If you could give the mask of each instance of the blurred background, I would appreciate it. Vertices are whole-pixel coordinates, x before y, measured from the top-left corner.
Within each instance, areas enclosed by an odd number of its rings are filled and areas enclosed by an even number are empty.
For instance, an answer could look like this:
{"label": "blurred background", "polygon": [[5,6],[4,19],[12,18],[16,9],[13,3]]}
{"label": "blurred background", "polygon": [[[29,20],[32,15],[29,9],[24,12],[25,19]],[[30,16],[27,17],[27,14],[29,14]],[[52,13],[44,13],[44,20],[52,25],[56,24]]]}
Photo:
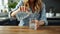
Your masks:
{"label": "blurred background", "polygon": [[[12,11],[20,0],[0,0],[0,25],[18,25],[16,24],[18,22],[16,20],[12,20],[10,15],[11,9]],[[48,21],[48,25],[55,25],[59,26],[60,24],[60,0],[41,0],[45,3],[46,7],[46,16]],[[16,23],[14,23],[15,21]],[[10,23],[9,24],[9,22],[10,22]]]}

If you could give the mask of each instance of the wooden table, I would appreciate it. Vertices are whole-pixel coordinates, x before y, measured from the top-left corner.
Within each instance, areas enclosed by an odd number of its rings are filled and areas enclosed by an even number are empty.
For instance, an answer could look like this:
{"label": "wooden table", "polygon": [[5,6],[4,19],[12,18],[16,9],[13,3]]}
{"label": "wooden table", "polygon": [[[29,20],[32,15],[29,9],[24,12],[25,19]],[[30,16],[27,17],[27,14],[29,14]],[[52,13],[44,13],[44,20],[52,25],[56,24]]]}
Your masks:
{"label": "wooden table", "polygon": [[27,28],[29,27],[25,27],[13,26],[0,26],[0,34],[60,34],[60,26],[44,26],[40,28],[38,29],[40,30],[34,30]]}

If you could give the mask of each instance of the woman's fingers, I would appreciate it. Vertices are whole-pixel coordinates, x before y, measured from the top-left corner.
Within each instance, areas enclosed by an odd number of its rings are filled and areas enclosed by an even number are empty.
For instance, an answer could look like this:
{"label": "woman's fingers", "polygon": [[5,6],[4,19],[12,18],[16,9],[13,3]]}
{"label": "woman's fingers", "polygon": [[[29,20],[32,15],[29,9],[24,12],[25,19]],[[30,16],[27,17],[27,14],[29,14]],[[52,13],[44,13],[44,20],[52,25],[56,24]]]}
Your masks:
{"label": "woman's fingers", "polygon": [[24,9],[24,7],[22,6],[20,6],[20,11],[23,11]]}
{"label": "woman's fingers", "polygon": [[36,26],[38,29],[39,25],[39,21],[37,20],[35,20]]}
{"label": "woman's fingers", "polygon": [[44,23],[44,21],[39,21],[39,25],[43,25]]}
{"label": "woman's fingers", "polygon": [[28,8],[24,6],[20,6],[20,11],[24,12],[28,11]]}
{"label": "woman's fingers", "polygon": [[32,23],[35,23],[36,27],[38,28],[44,24],[44,21],[32,20]]}

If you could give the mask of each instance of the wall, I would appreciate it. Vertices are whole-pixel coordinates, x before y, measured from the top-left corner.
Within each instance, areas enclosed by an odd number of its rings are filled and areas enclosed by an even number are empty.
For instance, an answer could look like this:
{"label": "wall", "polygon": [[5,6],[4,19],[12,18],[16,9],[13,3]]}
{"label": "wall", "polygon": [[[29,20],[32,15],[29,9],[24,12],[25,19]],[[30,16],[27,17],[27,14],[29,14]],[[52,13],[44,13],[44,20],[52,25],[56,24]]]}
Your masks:
{"label": "wall", "polygon": [[48,13],[49,11],[49,9],[51,6],[56,10],[52,12],[59,13],[60,13],[60,0],[44,0],[43,1],[46,5],[46,9]]}

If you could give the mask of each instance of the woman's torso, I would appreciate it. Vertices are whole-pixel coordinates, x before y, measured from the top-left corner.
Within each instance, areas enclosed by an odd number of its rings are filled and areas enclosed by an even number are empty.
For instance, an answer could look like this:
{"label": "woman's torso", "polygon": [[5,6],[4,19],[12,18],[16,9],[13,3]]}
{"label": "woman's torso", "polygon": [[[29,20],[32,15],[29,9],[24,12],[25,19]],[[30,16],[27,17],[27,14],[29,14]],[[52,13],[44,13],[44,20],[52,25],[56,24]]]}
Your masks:
{"label": "woman's torso", "polygon": [[[33,17],[37,19],[38,21],[39,19],[40,14],[36,11],[33,13],[32,14],[32,10],[29,6],[29,12],[31,13],[30,16],[20,21],[19,25],[20,27],[23,23],[23,26],[28,26],[29,24],[29,22],[30,18],[34,18]],[[24,6],[24,4],[23,2],[21,6]]]}

